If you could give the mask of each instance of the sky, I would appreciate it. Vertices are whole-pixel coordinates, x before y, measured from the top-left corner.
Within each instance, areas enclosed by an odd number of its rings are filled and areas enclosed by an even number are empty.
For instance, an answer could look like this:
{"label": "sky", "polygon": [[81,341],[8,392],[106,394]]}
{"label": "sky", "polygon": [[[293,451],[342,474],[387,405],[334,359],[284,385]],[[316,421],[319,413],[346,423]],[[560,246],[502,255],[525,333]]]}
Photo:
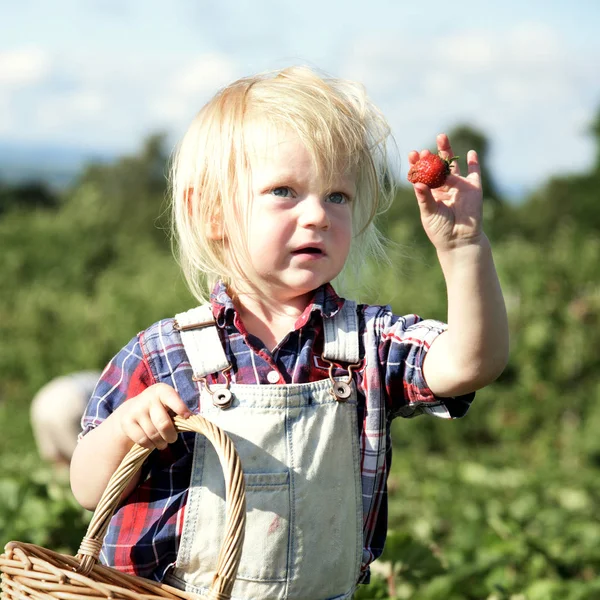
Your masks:
{"label": "sky", "polygon": [[242,76],[295,64],[310,65],[331,75],[361,82],[388,119],[406,172],[406,155],[411,149],[432,148],[437,133],[465,123],[482,131],[490,140],[489,166],[502,190],[525,192],[543,183],[554,173],[584,172],[595,158],[595,147],[587,131],[600,107],[600,1],[594,0],[411,1],[399,0],[73,0],[0,0],[0,142],[71,146],[88,150],[121,154],[135,152],[150,133],[165,132],[173,145],[205,102],[222,86]]}

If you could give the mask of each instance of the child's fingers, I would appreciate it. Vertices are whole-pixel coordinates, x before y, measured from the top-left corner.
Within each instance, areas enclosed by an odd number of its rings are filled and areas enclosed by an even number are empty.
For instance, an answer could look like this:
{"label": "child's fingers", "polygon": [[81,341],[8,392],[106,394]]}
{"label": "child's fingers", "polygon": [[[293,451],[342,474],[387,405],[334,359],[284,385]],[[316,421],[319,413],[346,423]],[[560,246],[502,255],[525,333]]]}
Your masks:
{"label": "child's fingers", "polygon": [[480,165],[478,160],[478,156],[475,150],[470,150],[467,155],[467,162],[468,176],[474,176],[480,179],[481,174]]}
{"label": "child's fingers", "polygon": [[421,215],[424,218],[434,215],[437,211],[437,203],[432,194],[428,186],[422,183],[415,183],[413,186],[418,203]]}
{"label": "child's fingers", "polygon": [[178,434],[171,417],[166,407],[159,402],[151,404],[149,413],[150,421],[162,440],[167,444],[175,442],[177,439]]}
{"label": "child's fingers", "polygon": [[139,424],[140,427],[143,431],[146,437],[145,443],[139,445],[144,445],[144,447],[163,449],[167,447],[168,443],[163,434],[157,427],[150,414],[146,414],[140,417]]}
{"label": "child's fingers", "polygon": [[176,391],[170,386],[166,384],[155,384],[152,388],[157,397],[162,405],[168,408],[176,414],[184,418],[188,418],[192,413]]}
{"label": "child's fingers", "polygon": [[124,433],[131,441],[143,447],[151,450],[161,446],[165,448],[167,444],[156,430],[149,419],[143,420],[138,421],[126,420],[121,425]]}
{"label": "child's fingers", "polygon": [[419,158],[419,154],[418,152],[413,150],[409,152],[408,157],[408,161],[410,165],[412,165],[417,162]]}
{"label": "child's fingers", "polygon": [[125,403],[118,409],[122,415],[121,420],[121,426],[124,433],[129,439],[143,447],[151,449],[155,448],[164,449],[168,443],[174,442],[177,438],[177,432],[170,413],[179,415],[185,418],[191,416],[191,412],[173,388],[165,384],[155,384],[145,390],[138,396]]}
{"label": "child's fingers", "polygon": [[[443,158],[448,160],[454,156],[448,136],[443,133],[437,136],[436,140],[439,154]],[[457,161],[453,161],[450,166],[450,172],[455,175],[460,175],[460,169]]]}

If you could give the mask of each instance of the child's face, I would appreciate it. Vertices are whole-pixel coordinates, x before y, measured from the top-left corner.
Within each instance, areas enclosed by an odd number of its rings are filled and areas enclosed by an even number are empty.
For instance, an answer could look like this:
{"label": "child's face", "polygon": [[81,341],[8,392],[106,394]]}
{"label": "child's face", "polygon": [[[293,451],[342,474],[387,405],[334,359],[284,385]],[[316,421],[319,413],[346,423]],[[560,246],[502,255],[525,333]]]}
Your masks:
{"label": "child's face", "polygon": [[271,132],[265,144],[256,144],[256,149],[250,153],[253,199],[247,240],[251,263],[259,279],[263,294],[284,301],[306,294],[334,278],[341,272],[349,252],[352,236],[351,202],[355,194],[355,176],[352,172],[339,173],[328,187],[317,172],[310,154],[294,132]]}

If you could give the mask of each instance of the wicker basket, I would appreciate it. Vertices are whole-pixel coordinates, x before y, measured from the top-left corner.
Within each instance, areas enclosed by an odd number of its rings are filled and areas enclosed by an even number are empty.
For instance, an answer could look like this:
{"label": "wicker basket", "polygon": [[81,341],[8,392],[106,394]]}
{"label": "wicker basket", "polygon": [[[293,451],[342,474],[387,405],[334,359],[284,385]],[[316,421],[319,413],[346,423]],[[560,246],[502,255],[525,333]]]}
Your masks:
{"label": "wicker basket", "polygon": [[[97,563],[103,539],[122,492],[151,451],[134,445],[110,480],[95,511],[76,557],[67,556],[29,543],[9,542],[0,558],[0,570],[2,574],[1,595],[2,600],[144,600],[198,600],[194,594],[143,578],[125,574]],[[246,513],[244,479],[238,455],[230,438],[210,421],[196,415],[186,419],[175,417],[174,421],[178,431],[191,431],[205,435],[217,451],[225,477],[227,505],[225,537],[221,547],[216,572],[207,598],[214,600],[226,600],[230,598],[240,560],[245,528]]]}

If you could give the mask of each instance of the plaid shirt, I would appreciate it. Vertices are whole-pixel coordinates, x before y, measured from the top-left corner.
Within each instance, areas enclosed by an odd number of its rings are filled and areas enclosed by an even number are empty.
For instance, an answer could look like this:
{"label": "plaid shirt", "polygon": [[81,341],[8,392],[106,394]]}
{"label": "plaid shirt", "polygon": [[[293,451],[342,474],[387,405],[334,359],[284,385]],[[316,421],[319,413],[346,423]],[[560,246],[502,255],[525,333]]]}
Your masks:
{"label": "plaid shirt", "polygon": [[[368,564],[382,553],[387,529],[387,479],[391,463],[390,423],[395,416],[411,417],[424,412],[444,418],[462,417],[467,411],[475,394],[454,398],[438,398],[433,395],[422,376],[422,363],[430,344],[446,328],[441,322],[421,319],[417,315],[395,316],[389,307],[358,305],[362,368],[353,374],[357,390],[358,432],[360,444],[364,515],[363,527],[365,556],[361,581],[368,582]],[[126,572],[161,581],[176,559],[182,528],[192,464],[194,433],[182,433],[177,441],[164,450],[153,452],[144,465],[140,484],[118,509],[109,526],[101,556],[102,562]],[[277,372],[280,384],[308,383],[328,378],[329,365],[321,359],[323,344],[323,319],[335,315],[344,302],[328,284],[319,288],[290,333],[270,352],[258,338],[247,332],[224,286],[218,283],[211,296],[212,308],[232,370],[231,381],[240,384],[271,384]],[[138,334],[113,359],[104,371],[82,419],[83,435],[98,425],[122,403],[155,383],[162,382],[173,386],[193,412],[198,412],[199,393],[179,334],[173,327],[173,319],[164,319]],[[225,383],[222,374],[214,374],[211,383]],[[347,375],[341,364],[334,376]]]}

